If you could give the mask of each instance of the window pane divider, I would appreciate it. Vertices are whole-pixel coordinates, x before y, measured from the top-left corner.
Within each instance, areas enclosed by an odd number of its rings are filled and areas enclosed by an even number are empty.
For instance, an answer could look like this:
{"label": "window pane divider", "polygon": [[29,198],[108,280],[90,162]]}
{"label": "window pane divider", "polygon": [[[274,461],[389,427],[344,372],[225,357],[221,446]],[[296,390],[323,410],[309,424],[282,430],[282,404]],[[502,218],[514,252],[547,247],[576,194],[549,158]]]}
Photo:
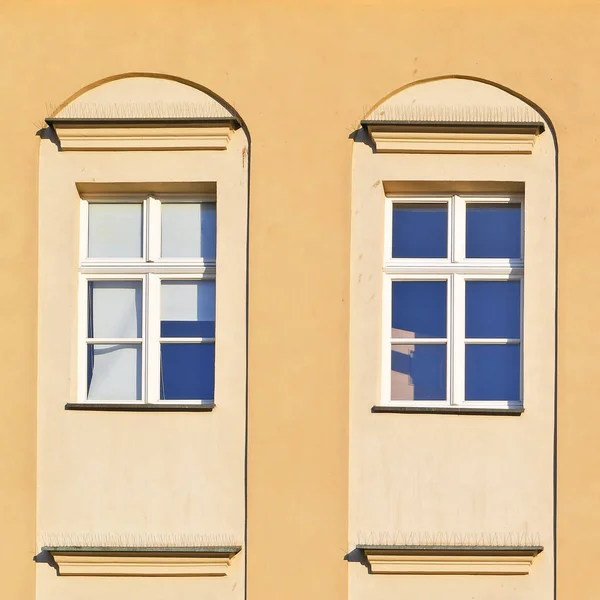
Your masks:
{"label": "window pane divider", "polygon": [[448,340],[447,338],[391,338],[391,343],[394,345],[405,345],[428,344],[446,344]]}
{"label": "window pane divider", "polygon": [[86,344],[138,344],[143,343],[143,338],[86,338]]}
{"label": "window pane divider", "polygon": [[204,343],[215,343],[215,337],[160,337],[159,340],[160,343],[175,343],[180,344],[191,343],[195,343],[199,344]]}
{"label": "window pane divider", "polygon": [[473,345],[480,344],[486,344],[509,345],[513,345],[520,344],[521,340],[517,338],[466,338],[464,343]]}

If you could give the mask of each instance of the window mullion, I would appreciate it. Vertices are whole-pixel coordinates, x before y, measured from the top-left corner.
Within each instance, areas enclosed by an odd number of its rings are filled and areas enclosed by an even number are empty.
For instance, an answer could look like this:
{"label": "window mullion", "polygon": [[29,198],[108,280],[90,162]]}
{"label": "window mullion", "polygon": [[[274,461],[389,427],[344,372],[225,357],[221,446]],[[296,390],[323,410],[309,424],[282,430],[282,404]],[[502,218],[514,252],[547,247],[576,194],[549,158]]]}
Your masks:
{"label": "window mullion", "polygon": [[154,274],[147,274],[147,308],[145,322],[145,331],[146,337],[145,341],[146,371],[145,382],[146,380],[146,403],[154,403],[158,401],[160,396],[159,392],[160,374],[160,350],[159,346],[160,324],[160,279],[158,275]]}
{"label": "window mullion", "polygon": [[82,199],[80,205],[80,264],[86,260],[88,256],[88,249],[89,227],[88,221],[89,219],[89,205],[88,201]]}
{"label": "window mullion", "polygon": [[452,275],[452,334],[451,338],[452,352],[452,387],[451,404],[458,405],[464,403],[465,393],[465,280],[464,276],[457,274]]}
{"label": "window mullion", "polygon": [[466,252],[466,205],[463,197],[455,194],[452,198],[452,222],[453,228],[451,232],[452,245],[451,252],[451,259],[453,263],[458,263],[465,260]]}
{"label": "window mullion", "polygon": [[146,200],[146,220],[147,224],[146,231],[146,257],[149,262],[155,262],[160,258],[161,252],[161,202],[150,194]]}
{"label": "window mullion", "polygon": [[78,396],[78,401],[85,401],[87,397],[88,366],[87,362],[88,350],[88,346],[86,342],[88,335],[88,278],[84,275],[79,275],[79,312],[78,316],[79,326],[79,342],[78,369],[79,377],[77,394]]}

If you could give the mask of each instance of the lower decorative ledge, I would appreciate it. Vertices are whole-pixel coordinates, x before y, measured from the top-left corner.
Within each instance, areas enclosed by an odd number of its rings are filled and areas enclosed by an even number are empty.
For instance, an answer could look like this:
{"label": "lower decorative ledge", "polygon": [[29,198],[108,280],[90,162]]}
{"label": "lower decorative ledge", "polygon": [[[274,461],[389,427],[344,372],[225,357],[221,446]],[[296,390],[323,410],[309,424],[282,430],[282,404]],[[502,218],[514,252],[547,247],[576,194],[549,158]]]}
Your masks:
{"label": "lower decorative ledge", "polygon": [[534,558],[543,550],[543,546],[426,546],[404,545],[394,546],[372,545],[360,545],[356,547],[363,552],[369,564],[371,574],[459,574],[524,575],[529,574]]}
{"label": "lower decorative ledge", "polygon": [[125,403],[101,403],[81,402],[77,403],[67,403],[64,410],[97,411],[145,412],[210,412],[215,409],[215,403],[193,404],[171,404],[163,403],[159,404]]}
{"label": "lower decorative ledge", "polygon": [[428,414],[471,415],[496,416],[520,416],[524,411],[523,407],[515,408],[475,408],[451,406],[443,407],[436,407],[418,406],[414,407],[408,406],[376,405],[371,408],[371,413],[393,413],[416,414]]}
{"label": "lower decorative ledge", "polygon": [[60,576],[87,576],[91,575],[102,576],[225,576],[231,560],[241,549],[240,546],[189,547],[122,547],[44,546],[41,551],[49,552],[56,564]]}

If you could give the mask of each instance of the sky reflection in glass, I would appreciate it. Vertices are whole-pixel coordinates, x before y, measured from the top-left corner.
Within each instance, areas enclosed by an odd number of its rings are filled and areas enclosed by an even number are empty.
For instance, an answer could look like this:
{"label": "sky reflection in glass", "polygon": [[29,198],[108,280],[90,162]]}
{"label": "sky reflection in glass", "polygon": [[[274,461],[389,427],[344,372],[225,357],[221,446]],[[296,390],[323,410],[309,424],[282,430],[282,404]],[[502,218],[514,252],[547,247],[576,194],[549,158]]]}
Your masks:
{"label": "sky reflection in glass", "polygon": [[423,344],[421,345],[396,345],[392,347],[391,362],[392,367],[391,380],[391,400],[417,400],[442,401],[446,399],[446,344]]}
{"label": "sky reflection in glass", "polygon": [[392,286],[392,338],[446,338],[446,327],[447,285],[446,281],[393,281]]}
{"label": "sky reflection in glass", "polygon": [[214,385],[215,345],[211,343],[204,344],[164,343],[161,346],[161,365],[160,398],[164,400],[214,400]]}
{"label": "sky reflection in glass", "polygon": [[515,280],[507,281],[466,281],[466,338],[505,338],[520,339],[520,281]]}
{"label": "sky reflection in glass", "polygon": [[466,344],[466,385],[465,389],[467,401],[520,401],[520,344],[500,345],[474,344]]}
{"label": "sky reflection in glass", "polygon": [[443,203],[403,204],[394,204],[393,211],[392,236],[392,258],[446,258],[448,242],[448,213],[447,204]]}
{"label": "sky reflection in glass", "polygon": [[489,204],[485,203],[477,204],[467,204],[466,211],[466,258],[521,258],[521,204]]}

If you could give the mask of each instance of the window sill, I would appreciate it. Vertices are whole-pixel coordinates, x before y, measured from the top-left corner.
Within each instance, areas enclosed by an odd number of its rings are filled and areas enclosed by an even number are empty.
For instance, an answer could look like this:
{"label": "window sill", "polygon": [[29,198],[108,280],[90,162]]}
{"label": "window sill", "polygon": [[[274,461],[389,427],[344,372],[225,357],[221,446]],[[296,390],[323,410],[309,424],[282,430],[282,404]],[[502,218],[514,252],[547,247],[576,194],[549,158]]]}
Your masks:
{"label": "window sill", "polygon": [[534,558],[543,550],[543,546],[413,546],[361,545],[356,547],[363,552],[368,562],[371,574],[420,574],[473,575],[478,574],[501,575],[529,575]]}
{"label": "window sill", "polygon": [[492,408],[470,407],[448,406],[447,407],[407,406],[377,405],[371,408],[371,413],[394,413],[417,414],[424,414],[428,413],[437,414],[464,415],[506,416],[520,416],[524,411],[524,407],[512,408]]}
{"label": "window sill", "polygon": [[54,561],[59,575],[66,576],[220,576],[226,575],[232,558],[241,551],[241,546],[221,547],[147,547],[143,548],[125,547],[79,547],[43,547],[41,552],[48,552]]}
{"label": "window sill", "polygon": [[157,404],[107,403],[87,403],[82,402],[78,403],[67,403],[64,410],[102,411],[116,411],[139,412],[210,412],[214,410],[216,404]]}

